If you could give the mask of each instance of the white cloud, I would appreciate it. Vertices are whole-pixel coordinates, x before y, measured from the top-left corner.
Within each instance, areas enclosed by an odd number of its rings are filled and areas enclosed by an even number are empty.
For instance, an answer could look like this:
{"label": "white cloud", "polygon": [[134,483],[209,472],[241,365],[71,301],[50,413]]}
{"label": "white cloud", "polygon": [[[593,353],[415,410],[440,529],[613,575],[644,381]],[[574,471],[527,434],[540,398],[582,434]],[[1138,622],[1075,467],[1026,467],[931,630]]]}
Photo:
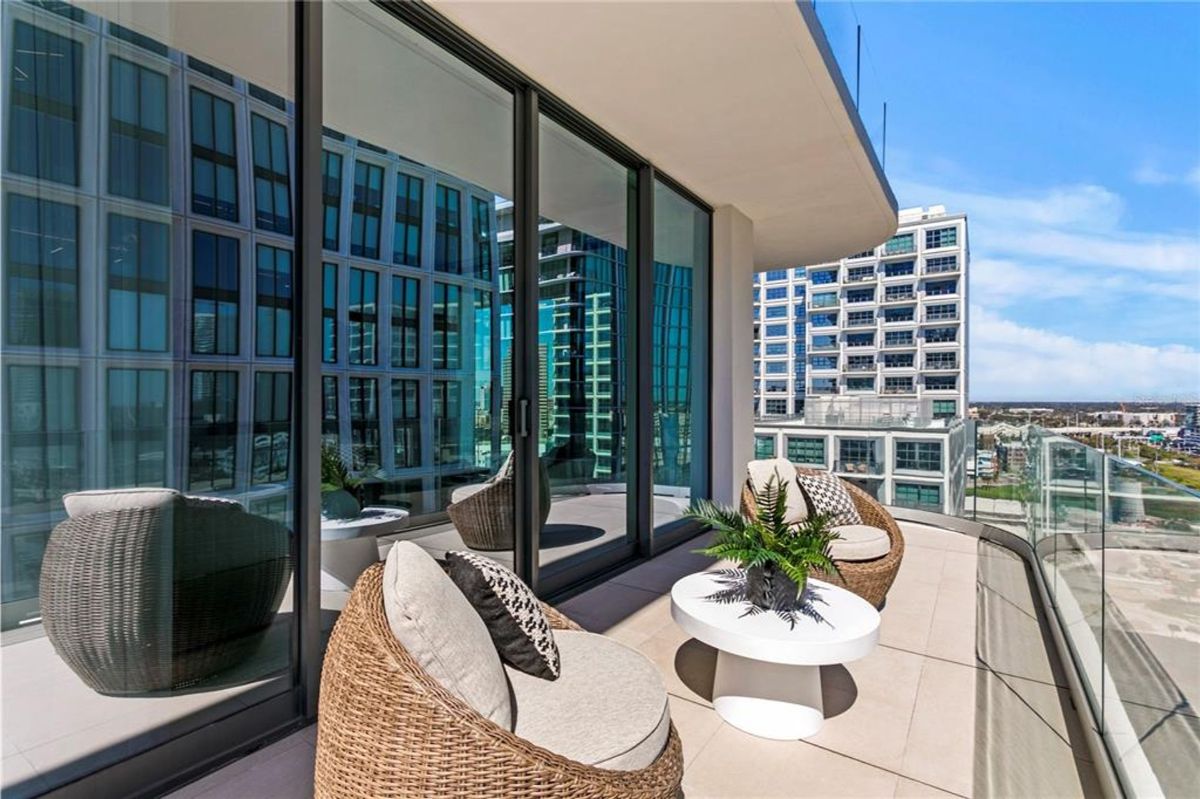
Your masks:
{"label": "white cloud", "polygon": [[1200,190],[1200,164],[1190,169],[1171,172],[1162,169],[1157,163],[1146,161],[1133,172],[1132,179],[1138,184],[1151,186],[1180,185],[1189,185]]}
{"label": "white cloud", "polygon": [[1141,399],[1193,399],[1200,395],[1200,350],[1182,344],[1157,347],[1114,341],[1089,342],[1012,322],[981,306],[972,304],[970,322],[970,395],[978,400],[1064,400],[1095,401]]}
{"label": "white cloud", "polygon": [[[1014,258],[974,257],[970,263],[970,288],[973,296],[986,306],[996,308],[1029,302],[1033,297],[1039,301],[1060,300],[1092,301],[1098,298],[1122,297],[1131,299],[1136,296],[1138,302],[1164,298],[1185,297],[1197,288],[1186,277],[1172,276],[1156,279],[1120,272],[1102,274],[1055,265],[1032,266]],[[1200,296],[1196,298],[1200,308]]]}

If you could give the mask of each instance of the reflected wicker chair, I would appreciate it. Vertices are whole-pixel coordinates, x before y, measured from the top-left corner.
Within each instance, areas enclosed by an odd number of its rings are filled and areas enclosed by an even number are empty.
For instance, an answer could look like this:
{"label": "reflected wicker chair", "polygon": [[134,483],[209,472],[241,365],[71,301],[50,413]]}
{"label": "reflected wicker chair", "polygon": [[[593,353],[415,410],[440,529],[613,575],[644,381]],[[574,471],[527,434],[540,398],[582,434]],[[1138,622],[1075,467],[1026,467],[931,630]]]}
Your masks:
{"label": "reflected wicker chair", "polygon": [[103,511],[70,518],[55,526],[47,545],[40,578],[40,602],[45,631],[56,652],[87,685],[103,695],[128,696],[195,690],[256,654],[276,615],[291,575],[288,529],[272,521],[244,512],[236,502],[188,498],[175,505]]}
{"label": "reflected wicker chair", "polygon": [[[482,716],[424,672],[390,631],[383,604],[382,587],[383,563],[364,571],[336,624],[325,655],[320,691],[314,788],[316,799],[390,799],[394,797],[512,797],[516,799],[609,799],[674,799],[681,781],[683,766],[680,738],[672,725],[665,749],[649,767],[631,772],[586,766],[529,743]],[[548,606],[543,606],[553,628],[579,630],[578,625]]]}
{"label": "reflected wicker chair", "polygon": [[[859,487],[842,479],[843,486],[847,489],[864,524],[884,530],[888,534],[891,544],[889,552],[882,557],[867,561],[835,561],[842,575],[815,572],[812,576],[816,578],[845,588],[865,599],[877,608],[881,606],[898,572],[903,556],[905,544],[903,536],[895,520],[882,505]],[[756,505],[752,488],[748,480],[744,485],[741,498],[741,512],[751,518],[756,517]],[[798,474],[810,475],[823,474],[823,471],[796,466]]]}
{"label": "reflected wicker chair", "polygon": [[[451,496],[451,503],[446,510],[466,546],[474,550],[489,551],[512,550],[514,546],[514,494],[515,480],[511,453],[496,474],[483,483],[465,486],[455,489]],[[539,460],[540,510],[542,526],[547,521],[551,505],[550,484],[545,466]]]}

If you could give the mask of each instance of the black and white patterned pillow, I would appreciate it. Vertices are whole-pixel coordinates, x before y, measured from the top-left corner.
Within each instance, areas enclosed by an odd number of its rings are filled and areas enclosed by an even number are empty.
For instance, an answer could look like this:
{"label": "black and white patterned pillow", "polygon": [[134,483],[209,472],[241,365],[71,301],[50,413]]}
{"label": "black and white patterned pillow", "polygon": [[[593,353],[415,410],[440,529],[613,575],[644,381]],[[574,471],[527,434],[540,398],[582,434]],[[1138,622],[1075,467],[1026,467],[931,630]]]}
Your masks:
{"label": "black and white patterned pillow", "polygon": [[555,680],[560,675],[560,657],[551,627],[534,593],[510,570],[490,559],[471,552],[453,551],[446,554],[447,573],[471,603],[483,620],[502,659],[523,672],[549,680]]}
{"label": "black and white patterned pillow", "polygon": [[827,473],[818,474],[798,474],[797,478],[812,507],[813,514],[826,514],[830,516],[830,525],[834,526],[863,524],[863,522],[849,493],[838,477]]}

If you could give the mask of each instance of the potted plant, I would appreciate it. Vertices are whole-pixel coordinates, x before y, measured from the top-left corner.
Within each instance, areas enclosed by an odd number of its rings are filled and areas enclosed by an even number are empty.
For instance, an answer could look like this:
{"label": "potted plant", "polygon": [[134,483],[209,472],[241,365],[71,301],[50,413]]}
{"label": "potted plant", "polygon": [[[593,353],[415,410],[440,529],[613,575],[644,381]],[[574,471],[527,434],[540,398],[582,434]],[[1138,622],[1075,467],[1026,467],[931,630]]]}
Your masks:
{"label": "potted plant", "polygon": [[328,519],[356,517],[360,510],[360,499],[357,495],[362,483],[361,479],[353,475],[335,445],[326,441],[321,448],[322,516]]}
{"label": "potted plant", "polygon": [[755,518],[749,518],[729,507],[707,500],[696,503],[685,513],[689,517],[704,522],[716,532],[712,545],[696,551],[714,558],[735,561],[746,573],[746,599],[758,608],[771,609],[793,587],[797,601],[803,596],[809,572],[840,573],[830,554],[830,545],[840,536],[831,529],[828,515],[810,516],[796,524],[785,522],[787,486],[775,475],[762,490],[754,492],[757,513]]}

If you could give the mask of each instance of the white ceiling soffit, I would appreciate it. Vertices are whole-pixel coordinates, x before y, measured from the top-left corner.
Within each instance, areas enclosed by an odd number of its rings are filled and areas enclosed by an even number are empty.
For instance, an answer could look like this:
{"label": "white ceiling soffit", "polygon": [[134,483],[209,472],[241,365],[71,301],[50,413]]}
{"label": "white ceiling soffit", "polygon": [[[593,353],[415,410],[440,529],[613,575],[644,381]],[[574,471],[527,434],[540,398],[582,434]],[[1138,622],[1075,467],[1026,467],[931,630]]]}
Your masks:
{"label": "white ceiling soffit", "polygon": [[221,0],[190,0],[186,2],[166,2],[162,0],[72,0],[74,5],[253,82],[288,99],[293,97],[294,4],[277,0],[265,0],[258,2],[229,2]]}
{"label": "white ceiling soffit", "polygon": [[837,69],[810,7],[788,0],[761,2],[514,2],[510,0],[434,0],[440,13],[715,207],[734,205],[755,223],[755,266],[759,270],[828,261],[874,246],[895,232],[897,223],[896,202],[875,161],[840,79],[830,72]]}

